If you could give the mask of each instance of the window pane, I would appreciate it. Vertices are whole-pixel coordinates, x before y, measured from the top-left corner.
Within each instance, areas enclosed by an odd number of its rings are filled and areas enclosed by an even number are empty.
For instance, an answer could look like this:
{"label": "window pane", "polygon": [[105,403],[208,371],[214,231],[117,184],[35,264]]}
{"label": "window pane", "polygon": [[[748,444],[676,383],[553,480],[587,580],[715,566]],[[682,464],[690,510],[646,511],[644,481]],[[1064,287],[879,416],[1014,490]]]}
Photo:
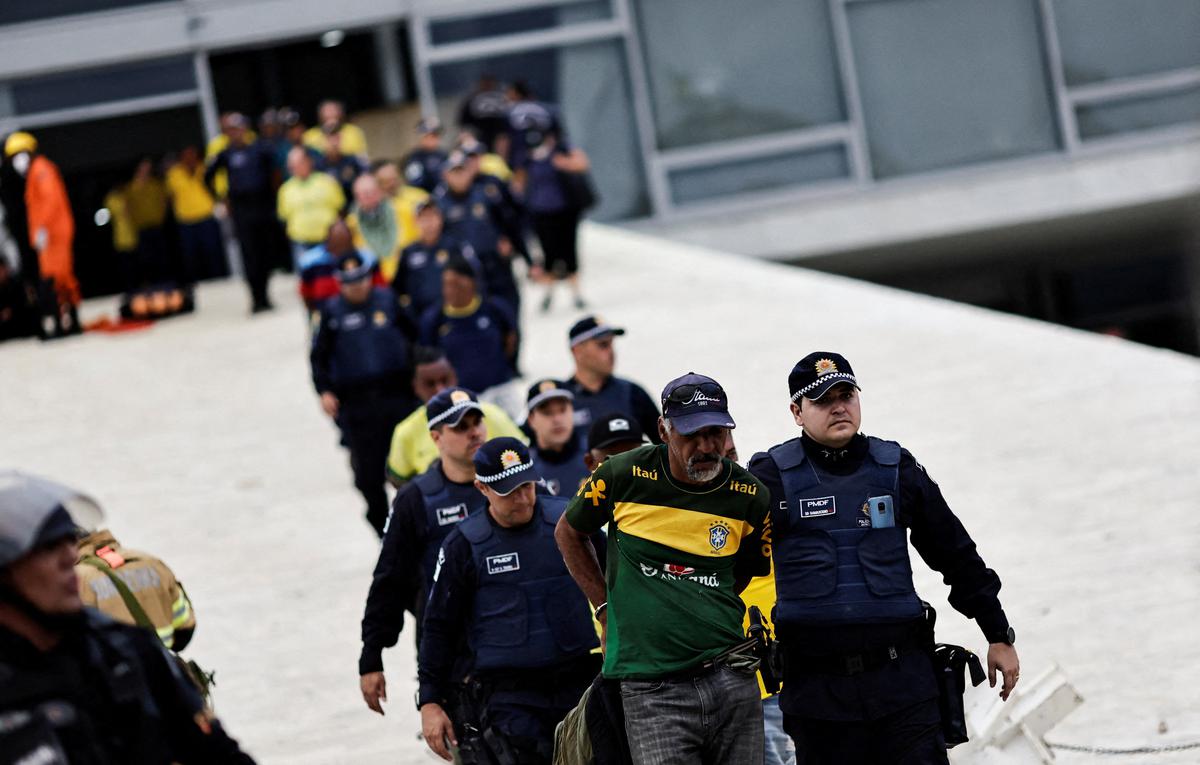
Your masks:
{"label": "window pane", "polygon": [[658,146],[664,149],[783,131],[842,121],[845,117],[826,0],[760,0],[751,6],[725,0],[639,0],[635,4],[653,104]]}
{"label": "window pane", "polygon": [[858,2],[847,6],[873,172],[879,178],[1049,151],[1057,148],[1057,132],[1043,57],[1035,0],[897,0],[886,2]]}
{"label": "window pane", "polygon": [[612,19],[612,10],[609,0],[585,0],[556,6],[538,7],[484,15],[433,21],[430,25],[430,37],[433,44],[438,45],[474,39],[495,37],[510,34],[542,30],[591,21]]}
{"label": "window pane", "polygon": [[140,97],[164,94],[196,89],[193,64],[191,57],[180,57],[121,66],[76,71],[15,81],[11,83],[14,103],[18,113],[28,114]]}
{"label": "window pane", "polygon": [[1,0],[0,5],[0,24],[16,23],[127,7],[141,5],[160,4],[164,2],[176,2],[180,0]]}
{"label": "window pane", "polygon": [[799,185],[820,181],[849,177],[849,167],[844,146],[826,148],[724,163],[701,168],[693,168],[671,171],[668,175],[672,199],[677,204]]}
{"label": "window pane", "polygon": [[1078,106],[1076,113],[1081,138],[1087,139],[1134,131],[1188,124],[1200,125],[1200,87],[1167,95],[1147,96],[1100,104]]}
{"label": "window pane", "polygon": [[1055,16],[1062,54],[1065,77],[1067,85],[1081,85],[1115,78],[1141,75],[1200,65],[1200,3],[1195,0],[1055,0]]}
{"label": "window pane", "polygon": [[456,124],[461,103],[471,92],[481,74],[488,73],[503,83],[524,79],[537,99],[557,104],[562,111],[567,140],[583,149],[591,157],[593,179],[601,199],[590,215],[599,220],[612,220],[647,215],[650,209],[633,115],[631,95],[621,42],[602,41],[561,48],[548,48],[436,66],[432,68],[433,85],[441,118],[445,124]]}

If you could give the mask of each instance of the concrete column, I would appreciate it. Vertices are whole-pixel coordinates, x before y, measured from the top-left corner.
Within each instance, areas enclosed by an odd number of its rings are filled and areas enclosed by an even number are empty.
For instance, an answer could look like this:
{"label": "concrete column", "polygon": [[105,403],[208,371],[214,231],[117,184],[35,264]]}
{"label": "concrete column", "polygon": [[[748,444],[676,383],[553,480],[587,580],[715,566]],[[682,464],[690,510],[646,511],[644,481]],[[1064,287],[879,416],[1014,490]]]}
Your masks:
{"label": "concrete column", "polygon": [[206,140],[216,136],[219,132],[219,114],[216,102],[207,52],[201,50],[193,53],[193,60],[197,89],[199,93],[199,104],[201,111]]}
{"label": "concrete column", "polygon": [[403,67],[398,41],[398,24],[390,23],[374,28],[373,33],[375,45],[376,62],[379,72],[385,101],[388,105],[402,103],[409,99],[404,86]]}

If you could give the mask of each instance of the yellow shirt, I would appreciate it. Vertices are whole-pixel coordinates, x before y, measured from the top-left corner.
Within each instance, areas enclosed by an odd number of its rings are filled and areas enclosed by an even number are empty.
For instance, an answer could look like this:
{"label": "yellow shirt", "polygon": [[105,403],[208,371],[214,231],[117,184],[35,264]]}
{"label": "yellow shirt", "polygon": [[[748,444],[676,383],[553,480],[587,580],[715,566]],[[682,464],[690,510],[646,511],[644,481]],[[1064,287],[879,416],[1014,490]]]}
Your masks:
{"label": "yellow shirt", "polygon": [[[765,624],[774,632],[774,627],[770,620],[772,612],[776,602],[776,587],[772,562],[771,572],[764,576],[753,578],[741,594],[741,598],[746,606],[747,612],[743,620],[745,629],[749,629],[749,616],[748,611],[751,606],[758,606],[763,615]],[[767,694],[759,675],[758,680],[762,698],[767,698],[772,694]]]}
{"label": "yellow shirt", "polygon": [[508,182],[512,177],[512,171],[505,162],[498,154],[491,153],[480,156],[480,172],[496,177],[503,181]]}
{"label": "yellow shirt", "polygon": [[[359,126],[349,123],[345,123],[337,130],[341,140],[340,145],[340,152],[344,155],[367,156],[368,150],[365,135]],[[309,146],[323,153],[327,151],[327,138],[320,126],[315,126],[305,131],[302,139],[305,145]]]}
{"label": "yellow shirt", "polygon": [[191,172],[181,164],[176,164],[169,169],[166,176],[166,186],[172,201],[175,217],[178,222],[186,224],[198,223],[211,217],[213,213],[214,201],[204,183],[204,167],[198,166]]}
{"label": "yellow shirt", "polygon": [[280,187],[277,200],[277,213],[279,218],[285,222],[288,238],[296,242],[315,243],[324,241],[330,227],[337,217],[346,200],[340,184],[326,173],[313,172],[305,179],[293,176]]}
{"label": "yellow shirt", "polygon": [[138,231],[130,219],[128,209],[128,205],[122,187],[109,192],[104,199],[104,207],[109,211],[111,218],[113,246],[117,252],[131,252],[136,250],[139,240]]}
{"label": "yellow shirt", "polygon": [[[388,475],[401,481],[409,481],[427,469],[438,456],[437,448],[429,434],[428,421],[425,407],[421,406],[395,427],[387,462]],[[524,443],[528,443],[527,437],[501,408],[491,403],[481,402],[484,423],[487,427],[487,439],[505,436],[517,438]]]}
{"label": "yellow shirt", "polygon": [[167,208],[167,196],[165,187],[156,177],[143,182],[131,181],[125,188],[127,207],[130,220],[139,231],[163,226]]}
{"label": "yellow shirt", "polygon": [[392,200],[396,213],[398,228],[398,248],[403,249],[419,239],[420,233],[416,223],[416,208],[419,203],[429,197],[428,193],[422,189],[410,186],[404,185]]}

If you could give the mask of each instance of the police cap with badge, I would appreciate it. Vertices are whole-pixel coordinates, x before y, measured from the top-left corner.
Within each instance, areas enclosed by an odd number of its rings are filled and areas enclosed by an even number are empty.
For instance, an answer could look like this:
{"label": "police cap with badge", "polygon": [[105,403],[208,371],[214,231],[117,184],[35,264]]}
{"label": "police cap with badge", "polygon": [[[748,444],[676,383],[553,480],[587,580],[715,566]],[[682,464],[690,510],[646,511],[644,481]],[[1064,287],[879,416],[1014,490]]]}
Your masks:
{"label": "police cap with badge", "polygon": [[468,412],[475,411],[484,417],[484,412],[475,394],[466,388],[456,387],[451,387],[437,393],[426,404],[426,413],[428,421],[428,429],[433,430],[444,425],[452,427],[457,426],[462,419]]}
{"label": "police cap with badge", "polygon": [[789,395],[792,403],[798,403],[801,397],[814,401],[818,400],[839,383],[847,383],[861,390],[850,364],[844,356],[830,351],[818,351],[808,354],[796,363],[788,377]]}
{"label": "police cap with badge", "polygon": [[524,484],[537,482],[539,477],[527,446],[518,439],[511,437],[498,437],[487,442],[477,451],[473,459],[476,473],[476,479],[501,496],[507,496]]}
{"label": "police cap with badge", "polygon": [[356,251],[352,251],[337,257],[337,278],[343,284],[361,281],[371,275],[374,264],[373,260]]}
{"label": "police cap with badge", "polygon": [[573,402],[574,394],[563,381],[547,378],[535,382],[529,389],[527,395],[527,411],[532,412],[539,406],[547,401],[560,398]]}

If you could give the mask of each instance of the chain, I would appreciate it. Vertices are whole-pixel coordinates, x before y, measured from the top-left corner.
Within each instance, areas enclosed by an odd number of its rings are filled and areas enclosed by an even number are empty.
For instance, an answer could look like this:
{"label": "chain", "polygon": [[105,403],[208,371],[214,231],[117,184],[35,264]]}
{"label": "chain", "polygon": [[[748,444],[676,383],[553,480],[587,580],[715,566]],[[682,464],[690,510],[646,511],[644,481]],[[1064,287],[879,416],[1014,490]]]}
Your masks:
{"label": "chain", "polygon": [[1155,754],[1176,752],[1200,749],[1200,742],[1159,746],[1148,746],[1129,748],[1115,748],[1075,745],[1047,742],[1047,746],[1054,749],[1100,755],[1116,755]]}

